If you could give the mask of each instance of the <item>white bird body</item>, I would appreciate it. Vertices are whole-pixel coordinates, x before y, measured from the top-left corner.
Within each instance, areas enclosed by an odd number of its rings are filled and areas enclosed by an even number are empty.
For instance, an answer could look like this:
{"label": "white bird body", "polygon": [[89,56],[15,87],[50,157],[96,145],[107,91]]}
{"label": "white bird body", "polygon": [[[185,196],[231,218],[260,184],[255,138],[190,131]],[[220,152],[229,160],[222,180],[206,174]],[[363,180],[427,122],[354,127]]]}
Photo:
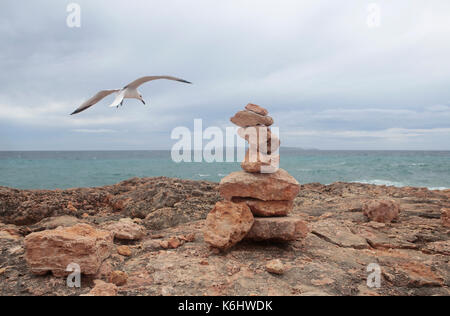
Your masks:
{"label": "white bird body", "polygon": [[141,85],[147,82],[161,79],[172,80],[190,84],[192,83],[182,79],[174,77],[168,76],[148,76],[137,79],[122,89],[118,90],[104,90],[99,92],[93,97],[85,102],[70,115],[77,114],[85,110],[99,102],[106,97],[113,93],[117,93],[116,97],[110,107],[117,107],[123,104],[124,99],[137,99],[146,104],[141,93],[136,89]]}

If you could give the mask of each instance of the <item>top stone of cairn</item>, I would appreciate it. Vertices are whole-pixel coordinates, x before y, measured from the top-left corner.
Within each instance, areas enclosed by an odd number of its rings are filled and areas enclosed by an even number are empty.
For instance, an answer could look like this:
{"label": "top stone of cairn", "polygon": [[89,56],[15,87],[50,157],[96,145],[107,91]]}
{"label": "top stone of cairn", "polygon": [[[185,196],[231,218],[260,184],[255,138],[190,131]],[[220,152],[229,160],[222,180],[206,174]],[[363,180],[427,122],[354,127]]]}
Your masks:
{"label": "top stone of cairn", "polygon": [[268,116],[264,116],[256,113],[252,111],[244,110],[235,114],[235,116],[230,119],[232,123],[240,127],[244,127],[263,126],[269,126],[273,125],[274,122],[272,117]]}
{"label": "top stone of cairn", "polygon": [[250,103],[244,108],[247,110],[263,116],[267,116],[268,114],[268,110],[260,106]]}

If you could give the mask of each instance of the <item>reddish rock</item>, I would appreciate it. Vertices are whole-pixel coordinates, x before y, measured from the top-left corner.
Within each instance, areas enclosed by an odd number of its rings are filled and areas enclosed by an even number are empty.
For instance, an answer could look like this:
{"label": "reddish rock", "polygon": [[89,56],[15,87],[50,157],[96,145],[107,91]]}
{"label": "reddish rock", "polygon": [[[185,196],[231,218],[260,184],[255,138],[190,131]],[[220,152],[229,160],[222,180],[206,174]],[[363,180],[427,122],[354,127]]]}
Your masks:
{"label": "reddish rock", "polygon": [[261,241],[272,240],[270,241],[286,242],[293,241],[305,238],[309,234],[309,229],[306,223],[302,219],[295,217],[271,217],[269,218],[255,218],[254,224],[252,228],[245,238],[246,240]]}
{"label": "reddish rock", "polygon": [[222,179],[219,188],[221,196],[230,201],[233,197],[238,197],[253,198],[266,201],[284,201],[293,200],[297,195],[299,193],[300,187],[299,183],[283,169],[279,169],[277,172],[269,174],[248,173],[243,171],[233,173]]}
{"label": "reddish rock", "polygon": [[226,201],[224,202],[218,202],[214,208],[209,214],[206,220],[204,235],[205,241],[213,247],[223,250],[230,248],[242,240],[250,230],[252,227],[254,222],[254,218],[250,210],[246,204],[242,203],[234,203]]}
{"label": "reddish rock", "polygon": [[169,249],[169,244],[167,240],[163,240],[162,242],[161,240],[159,244],[162,249]]}
{"label": "reddish rock", "polygon": [[110,259],[108,259],[104,261],[100,267],[95,277],[96,279],[107,280],[108,280],[110,276],[113,271],[113,268]]}
{"label": "reddish rock", "polygon": [[277,259],[269,261],[266,265],[266,271],[273,274],[281,275],[285,273],[286,271],[287,270],[285,265],[278,259]]}
{"label": "reddish rock", "polygon": [[293,201],[264,201],[255,199],[245,198],[233,198],[231,202],[239,203],[243,202],[247,204],[252,212],[254,216],[263,217],[269,217],[276,216],[274,217],[286,216],[292,211],[294,206]]}
{"label": "reddish rock", "polygon": [[267,156],[259,153],[250,156],[250,150],[248,150],[244,160],[241,164],[242,169],[247,172],[254,173],[273,173],[279,170],[280,156],[278,155],[273,155]]}
{"label": "reddish rock", "polygon": [[168,248],[173,249],[179,248],[183,243],[182,242],[179,238],[175,237],[171,237],[167,242],[168,242]]}
{"label": "reddish rock", "polygon": [[270,116],[263,116],[250,111],[239,111],[235,116],[231,118],[231,122],[241,127],[245,127],[261,125],[269,126],[273,125],[274,121],[273,120]]}
{"label": "reddish rock", "polygon": [[117,296],[118,290],[117,286],[111,283],[107,283],[103,281],[99,280],[95,280],[94,282],[95,286],[88,294],[82,296]]}
{"label": "reddish rock", "polygon": [[450,227],[450,209],[446,208],[443,208],[441,211],[441,218],[443,226],[448,227]]}
{"label": "reddish rock", "polygon": [[400,205],[396,202],[389,200],[375,200],[366,202],[363,206],[363,210],[364,214],[371,220],[376,222],[385,223],[389,223],[397,219],[398,219],[400,211]]}
{"label": "reddish rock", "polygon": [[194,242],[196,238],[196,234],[194,233],[188,233],[190,234],[183,235],[179,237],[182,240],[186,242]]}
{"label": "reddish rock", "polygon": [[267,116],[268,114],[268,110],[260,106],[250,103],[245,107],[246,110],[251,111],[255,113],[259,114],[263,116]]}
{"label": "reddish rock", "polygon": [[67,206],[67,209],[72,212],[75,213],[79,210],[73,206],[72,202],[69,202]]}
{"label": "reddish rock", "polygon": [[122,271],[114,271],[110,274],[109,281],[109,282],[117,286],[122,286],[126,284],[128,279],[128,274]]}
{"label": "reddish rock", "polygon": [[279,149],[281,143],[279,138],[274,134],[273,135],[271,131],[268,127],[264,126],[251,126],[253,127],[242,128],[238,129],[238,135],[249,143],[250,148],[253,153],[259,152],[265,154],[270,154],[274,152]]}
{"label": "reddish rock", "polygon": [[112,232],[115,238],[121,240],[141,240],[146,234],[146,229],[142,226],[135,223],[129,218],[122,219],[118,222],[107,224],[101,228]]}
{"label": "reddish rock", "polygon": [[122,256],[129,257],[132,255],[132,251],[131,250],[128,246],[124,245],[122,246],[118,246],[117,249],[117,253]]}
{"label": "reddish rock", "polygon": [[25,239],[26,260],[33,274],[43,275],[50,271],[56,276],[64,276],[71,273],[65,270],[69,264],[74,263],[79,265],[83,274],[90,275],[95,275],[99,269],[103,261],[110,256],[113,248],[113,235],[109,232],[98,230],[86,224],[79,224],[69,228],[58,228],[54,230],[49,230],[28,235]]}

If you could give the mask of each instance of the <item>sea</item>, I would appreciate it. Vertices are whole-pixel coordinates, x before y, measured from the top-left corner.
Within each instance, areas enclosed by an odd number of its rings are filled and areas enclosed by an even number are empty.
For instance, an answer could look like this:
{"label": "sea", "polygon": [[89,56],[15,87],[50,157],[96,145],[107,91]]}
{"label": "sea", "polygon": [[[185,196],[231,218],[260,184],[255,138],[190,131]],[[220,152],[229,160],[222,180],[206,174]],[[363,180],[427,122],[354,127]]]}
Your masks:
{"label": "sea", "polygon": [[[94,187],[114,184],[133,177],[155,177],[162,176],[186,179],[211,181],[218,182],[229,173],[241,170],[239,163],[215,162],[186,162],[176,163],[171,160],[171,151],[52,151],[28,152],[0,152],[0,186],[22,189],[63,189],[81,187]],[[402,187],[406,186],[425,187],[435,190],[450,189],[450,151],[337,151],[281,149],[281,168],[285,169],[302,184],[311,183],[331,184],[338,181]]]}

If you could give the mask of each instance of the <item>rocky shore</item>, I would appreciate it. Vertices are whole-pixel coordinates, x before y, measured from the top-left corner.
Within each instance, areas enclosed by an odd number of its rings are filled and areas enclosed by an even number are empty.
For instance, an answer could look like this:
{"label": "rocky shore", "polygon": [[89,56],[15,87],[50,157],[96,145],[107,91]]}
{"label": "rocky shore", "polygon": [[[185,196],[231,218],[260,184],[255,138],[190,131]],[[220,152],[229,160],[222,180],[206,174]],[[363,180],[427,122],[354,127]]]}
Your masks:
{"label": "rocky shore", "polygon": [[[300,218],[308,225],[310,232],[306,237],[287,243],[261,242],[245,240],[224,252],[213,251],[204,240],[205,219],[217,202],[222,201],[217,183],[163,178],[135,178],[111,186],[50,191],[38,190],[19,190],[0,187],[0,295],[449,295],[450,273],[450,191],[433,191],[423,188],[400,188],[350,183],[335,183],[330,185],[312,184],[302,185],[293,203],[292,215]],[[64,256],[79,260],[90,269],[81,277],[81,288],[67,288]],[[381,288],[367,287],[367,267],[374,263],[381,267]],[[49,258],[43,263],[42,257]]]}

